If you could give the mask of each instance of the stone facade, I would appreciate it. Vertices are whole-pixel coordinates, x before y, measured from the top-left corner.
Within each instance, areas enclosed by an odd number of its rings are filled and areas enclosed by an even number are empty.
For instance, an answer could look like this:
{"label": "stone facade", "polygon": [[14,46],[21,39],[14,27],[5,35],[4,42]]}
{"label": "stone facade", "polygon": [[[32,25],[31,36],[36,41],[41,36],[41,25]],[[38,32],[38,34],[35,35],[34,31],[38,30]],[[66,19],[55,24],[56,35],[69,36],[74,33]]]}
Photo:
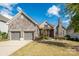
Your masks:
{"label": "stone facade", "polygon": [[64,37],[66,34],[66,29],[62,26],[62,22],[60,18],[58,20],[58,24],[56,28],[56,36],[59,37]]}
{"label": "stone facade", "polygon": [[[20,38],[21,39],[25,40],[24,39],[24,32],[28,32],[26,33],[30,32],[28,33],[33,33],[33,35],[32,39],[35,39],[39,37],[39,30],[38,32],[39,28],[38,30],[38,24],[34,22],[31,18],[22,11],[20,11],[13,19],[8,22],[8,29],[9,35],[9,39],[13,39],[11,37],[11,32],[15,32],[19,31],[21,33]],[[16,37],[16,36],[15,35],[15,37]]]}

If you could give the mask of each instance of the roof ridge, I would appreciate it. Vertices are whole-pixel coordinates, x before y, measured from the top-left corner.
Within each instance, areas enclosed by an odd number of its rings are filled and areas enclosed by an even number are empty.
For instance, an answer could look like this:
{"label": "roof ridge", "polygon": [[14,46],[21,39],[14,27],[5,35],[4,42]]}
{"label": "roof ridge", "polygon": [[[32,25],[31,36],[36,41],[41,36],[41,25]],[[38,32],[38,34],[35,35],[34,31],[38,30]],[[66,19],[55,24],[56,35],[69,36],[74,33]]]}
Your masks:
{"label": "roof ridge", "polygon": [[[0,15],[1,19],[2,18],[0,21],[2,21],[6,23],[10,20],[10,19],[1,14]],[[4,19],[3,20],[3,18],[4,18]]]}
{"label": "roof ridge", "polygon": [[27,17],[33,22],[38,25],[38,23],[32,19],[32,17],[28,15],[23,11],[21,9],[20,13],[22,13]]}
{"label": "roof ridge", "polygon": [[38,25],[37,22],[36,22],[29,16],[22,11],[24,10],[20,10],[12,19],[9,19],[11,20],[6,23],[8,24],[13,21],[14,18],[14,21],[16,17],[20,15],[18,14],[22,14],[21,13],[25,15],[27,17],[34,23]]}
{"label": "roof ridge", "polygon": [[7,24],[8,24],[13,21],[13,19],[19,15],[19,11],[14,17],[13,15],[13,18],[8,21]]}

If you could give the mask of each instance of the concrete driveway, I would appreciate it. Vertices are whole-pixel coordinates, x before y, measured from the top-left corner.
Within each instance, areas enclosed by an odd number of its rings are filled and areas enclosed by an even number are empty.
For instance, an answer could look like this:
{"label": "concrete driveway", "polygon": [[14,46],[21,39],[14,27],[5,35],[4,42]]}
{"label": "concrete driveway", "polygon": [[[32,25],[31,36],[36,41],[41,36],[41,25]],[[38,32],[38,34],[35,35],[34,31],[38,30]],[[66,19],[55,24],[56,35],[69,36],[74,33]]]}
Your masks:
{"label": "concrete driveway", "polygon": [[10,55],[16,51],[17,50],[21,48],[32,41],[33,40],[26,40],[22,41],[16,40],[9,40],[11,41],[6,41],[0,42],[0,56],[6,56]]}

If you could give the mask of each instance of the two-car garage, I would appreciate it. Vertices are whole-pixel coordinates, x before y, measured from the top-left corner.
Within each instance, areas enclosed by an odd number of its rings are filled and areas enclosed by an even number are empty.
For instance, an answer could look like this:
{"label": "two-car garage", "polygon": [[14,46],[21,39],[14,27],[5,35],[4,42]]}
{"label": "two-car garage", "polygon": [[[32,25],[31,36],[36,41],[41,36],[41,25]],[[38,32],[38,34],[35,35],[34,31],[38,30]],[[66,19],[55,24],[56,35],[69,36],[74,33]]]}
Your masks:
{"label": "two-car garage", "polygon": [[32,40],[34,38],[33,33],[34,32],[30,32],[24,31],[25,32],[16,31],[12,31],[11,34],[11,40],[20,40],[20,38],[23,38],[25,40]]}
{"label": "two-car garage", "polygon": [[34,39],[39,38],[39,30],[38,23],[35,22],[30,16],[26,15],[26,12],[25,14],[22,10],[20,11],[19,12],[16,16],[15,14],[15,17],[11,18],[13,19],[7,22],[8,28],[8,32],[9,34],[8,33],[9,37],[7,37],[11,40],[36,40]]}

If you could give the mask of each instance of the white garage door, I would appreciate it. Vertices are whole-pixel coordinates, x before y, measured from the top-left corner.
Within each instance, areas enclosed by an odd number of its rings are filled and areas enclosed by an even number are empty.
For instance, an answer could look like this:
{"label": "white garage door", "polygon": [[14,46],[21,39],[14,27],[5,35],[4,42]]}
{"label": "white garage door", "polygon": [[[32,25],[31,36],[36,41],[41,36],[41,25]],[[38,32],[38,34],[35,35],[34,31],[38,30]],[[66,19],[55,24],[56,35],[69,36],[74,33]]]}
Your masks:
{"label": "white garage door", "polygon": [[33,38],[33,33],[31,32],[24,32],[24,39],[27,40],[32,40]]}
{"label": "white garage door", "polygon": [[14,40],[20,40],[21,33],[18,31],[14,31],[12,32],[11,33],[11,39]]}

